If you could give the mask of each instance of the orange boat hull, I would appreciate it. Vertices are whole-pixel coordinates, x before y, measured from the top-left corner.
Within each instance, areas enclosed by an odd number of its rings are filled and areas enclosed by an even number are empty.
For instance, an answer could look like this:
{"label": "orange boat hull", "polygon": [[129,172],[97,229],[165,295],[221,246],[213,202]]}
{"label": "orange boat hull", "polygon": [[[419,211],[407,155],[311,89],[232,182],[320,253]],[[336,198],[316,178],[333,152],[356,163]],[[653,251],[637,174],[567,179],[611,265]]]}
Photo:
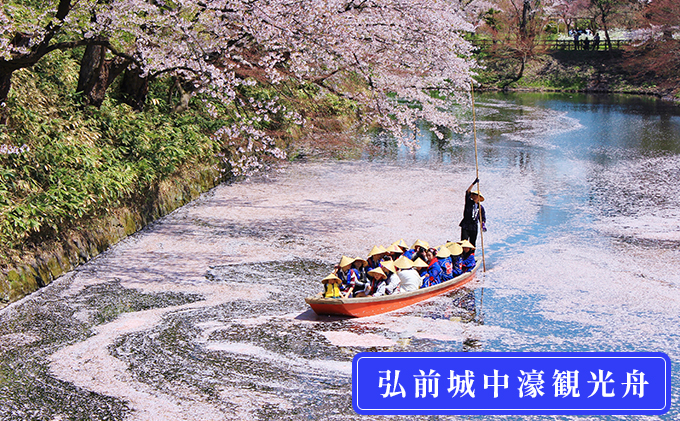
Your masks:
{"label": "orange boat hull", "polygon": [[479,266],[479,262],[474,269],[453,279],[434,286],[406,293],[378,297],[340,298],[307,297],[305,300],[317,315],[343,315],[353,317],[362,317],[381,314],[399,309],[460,288],[473,279]]}

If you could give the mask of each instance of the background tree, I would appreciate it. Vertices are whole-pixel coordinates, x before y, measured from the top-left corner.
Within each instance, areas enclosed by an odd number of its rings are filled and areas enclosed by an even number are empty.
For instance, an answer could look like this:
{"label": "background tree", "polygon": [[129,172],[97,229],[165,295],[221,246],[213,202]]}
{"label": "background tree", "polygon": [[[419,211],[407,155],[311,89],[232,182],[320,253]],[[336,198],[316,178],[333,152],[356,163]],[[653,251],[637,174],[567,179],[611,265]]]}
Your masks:
{"label": "background tree", "polygon": [[680,28],[680,3],[672,0],[654,0],[645,4],[635,15],[635,27],[648,35],[639,45],[633,45],[626,53],[626,67],[632,74],[657,80],[657,83],[668,86],[672,89],[678,89],[677,80],[680,75],[677,70],[680,66],[680,41],[674,38],[673,34]]}

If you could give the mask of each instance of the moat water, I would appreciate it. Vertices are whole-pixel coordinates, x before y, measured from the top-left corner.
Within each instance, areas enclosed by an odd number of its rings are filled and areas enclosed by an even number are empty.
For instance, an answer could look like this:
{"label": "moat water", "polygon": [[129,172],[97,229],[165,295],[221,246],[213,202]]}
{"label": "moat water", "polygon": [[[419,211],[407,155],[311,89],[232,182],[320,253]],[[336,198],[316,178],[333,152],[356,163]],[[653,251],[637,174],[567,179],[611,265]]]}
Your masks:
{"label": "moat water", "polygon": [[[463,114],[462,132],[440,141],[424,127],[417,133],[418,149],[411,151],[385,136],[375,134],[361,160],[296,162],[266,177],[219,187],[118,244],[105,253],[29,297],[0,311],[0,420],[105,420],[362,419],[351,405],[351,359],[358,351],[658,351],[667,353],[673,362],[672,410],[664,416],[622,416],[614,419],[680,419],[680,375],[680,122],[680,109],[648,98],[554,94],[488,94],[477,98],[480,185],[488,214],[488,230],[483,237],[486,271],[464,290],[385,315],[356,319],[317,317],[304,302],[304,297],[321,291],[320,281],[342,255],[364,255],[376,244],[424,239],[435,245],[458,238],[464,191],[475,177],[473,137],[468,114]],[[510,416],[440,416],[432,419],[517,419]],[[536,416],[530,419],[608,419],[604,417]]]}

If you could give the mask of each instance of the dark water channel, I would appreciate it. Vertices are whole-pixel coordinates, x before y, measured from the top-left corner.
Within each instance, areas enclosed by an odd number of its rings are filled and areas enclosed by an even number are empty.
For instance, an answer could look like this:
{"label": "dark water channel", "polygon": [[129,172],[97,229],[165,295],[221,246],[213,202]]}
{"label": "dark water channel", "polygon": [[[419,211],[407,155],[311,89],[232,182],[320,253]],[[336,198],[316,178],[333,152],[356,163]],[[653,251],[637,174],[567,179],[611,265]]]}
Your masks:
{"label": "dark water channel", "polygon": [[[468,114],[463,113],[462,133],[439,140],[423,126],[417,135],[419,147],[413,152],[384,136],[373,136],[361,161],[297,163],[266,178],[220,187],[119,244],[106,253],[25,300],[0,311],[0,419],[6,420],[311,419],[363,419],[351,407],[351,358],[362,351],[663,351],[673,360],[673,408],[662,417],[618,417],[614,419],[680,419],[680,269],[680,109],[646,97],[549,94],[488,94],[477,98],[480,179],[490,223],[484,237],[486,270],[470,288],[386,315],[354,320],[314,316],[302,299],[321,290],[319,281],[341,255],[364,255],[373,245],[422,238],[436,245],[457,237],[464,190],[474,178],[474,151]],[[433,419],[520,419],[512,417],[460,417],[433,417]],[[609,419],[605,417],[545,417],[530,419]]]}

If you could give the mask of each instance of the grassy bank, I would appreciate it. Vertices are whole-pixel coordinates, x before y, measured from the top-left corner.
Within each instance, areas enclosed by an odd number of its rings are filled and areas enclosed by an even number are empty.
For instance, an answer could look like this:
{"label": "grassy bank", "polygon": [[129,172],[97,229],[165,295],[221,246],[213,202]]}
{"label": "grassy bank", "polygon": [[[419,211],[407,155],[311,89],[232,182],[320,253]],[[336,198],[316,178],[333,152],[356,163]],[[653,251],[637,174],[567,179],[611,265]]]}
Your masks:
{"label": "grassy bank", "polygon": [[[216,103],[200,95],[194,96],[187,109],[179,113],[173,111],[176,101],[169,93],[172,80],[158,79],[151,82],[145,108],[140,113],[124,103],[115,81],[101,107],[84,106],[76,90],[79,68],[76,52],[51,54],[32,68],[15,72],[7,108],[7,124],[0,127],[0,305],[14,300],[50,282],[53,278],[96,255],[118,240],[191,200],[217,183],[237,179],[257,170],[264,170],[282,160],[315,154],[321,139],[329,139],[328,133],[341,133],[351,127],[356,119],[356,109],[352,103],[308,85],[292,84],[243,86],[244,93],[262,103],[274,101],[281,105],[262,118],[255,106]],[[236,126],[245,119],[253,119],[259,137],[247,139],[214,135],[220,128]]]}
{"label": "grassy bank", "polygon": [[529,58],[520,77],[521,63],[517,60],[496,57],[482,52],[477,59],[485,66],[477,78],[482,90],[501,90],[560,91],[606,93],[623,93],[653,95],[669,100],[676,101],[680,98],[680,79],[662,78],[636,74],[627,63],[624,50],[606,51],[581,51],[562,50],[538,55]]}

